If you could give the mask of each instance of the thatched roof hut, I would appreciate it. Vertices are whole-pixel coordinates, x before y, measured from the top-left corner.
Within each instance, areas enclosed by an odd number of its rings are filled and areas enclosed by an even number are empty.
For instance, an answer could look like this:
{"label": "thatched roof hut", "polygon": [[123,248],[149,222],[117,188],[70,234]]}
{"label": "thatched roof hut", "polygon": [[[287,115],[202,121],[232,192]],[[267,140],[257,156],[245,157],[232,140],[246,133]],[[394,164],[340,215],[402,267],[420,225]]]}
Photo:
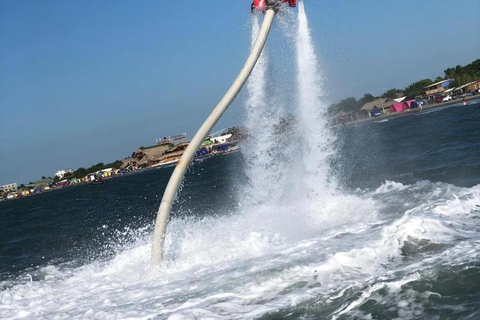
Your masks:
{"label": "thatched roof hut", "polygon": [[376,107],[380,109],[388,109],[396,101],[391,100],[388,98],[380,98],[373,101],[366,103],[361,109],[369,112],[375,108]]}
{"label": "thatched roof hut", "polygon": [[175,152],[182,151],[182,153],[188,147],[189,143],[188,142],[186,143],[182,143],[174,146],[170,148],[163,153],[167,154],[173,153]]}

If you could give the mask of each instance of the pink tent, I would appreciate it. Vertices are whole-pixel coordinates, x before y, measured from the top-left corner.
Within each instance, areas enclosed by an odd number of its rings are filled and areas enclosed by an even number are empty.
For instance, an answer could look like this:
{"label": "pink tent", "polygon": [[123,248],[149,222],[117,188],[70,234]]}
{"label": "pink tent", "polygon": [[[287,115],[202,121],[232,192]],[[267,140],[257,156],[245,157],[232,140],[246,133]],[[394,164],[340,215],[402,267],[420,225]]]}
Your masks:
{"label": "pink tent", "polygon": [[396,112],[401,112],[408,109],[408,105],[405,104],[407,103],[401,102],[403,103],[398,103],[394,104],[390,107],[390,111],[391,113]]}
{"label": "pink tent", "polygon": [[416,101],[413,99],[411,100],[406,101],[404,102],[408,105],[408,109],[411,109],[412,107],[412,103]]}
{"label": "pink tent", "polygon": [[390,111],[391,113],[396,112],[402,112],[411,108],[411,104],[416,100],[411,100],[407,101],[404,101],[400,103],[393,104],[390,108]]}

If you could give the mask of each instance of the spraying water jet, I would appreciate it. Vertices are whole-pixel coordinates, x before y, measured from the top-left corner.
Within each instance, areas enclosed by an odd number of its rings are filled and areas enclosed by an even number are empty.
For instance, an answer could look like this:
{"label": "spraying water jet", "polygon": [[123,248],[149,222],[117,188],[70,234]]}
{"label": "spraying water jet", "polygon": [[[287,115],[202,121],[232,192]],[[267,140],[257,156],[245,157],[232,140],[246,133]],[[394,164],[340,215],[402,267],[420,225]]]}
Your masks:
{"label": "spraying water jet", "polygon": [[233,101],[240,91],[247,80],[259,58],[264,47],[272,25],[274,17],[281,4],[287,1],[292,8],[296,5],[296,0],[255,0],[252,5],[253,11],[260,11],[265,13],[264,20],[256,41],[244,66],[228,91],[199,129],[185,151],[174,170],[165,190],[157,215],[154,232],[152,248],[152,264],[157,265],[163,261],[165,235],[171,209],[179,186],[189,165],[192,161],[196,152],[206,137]]}

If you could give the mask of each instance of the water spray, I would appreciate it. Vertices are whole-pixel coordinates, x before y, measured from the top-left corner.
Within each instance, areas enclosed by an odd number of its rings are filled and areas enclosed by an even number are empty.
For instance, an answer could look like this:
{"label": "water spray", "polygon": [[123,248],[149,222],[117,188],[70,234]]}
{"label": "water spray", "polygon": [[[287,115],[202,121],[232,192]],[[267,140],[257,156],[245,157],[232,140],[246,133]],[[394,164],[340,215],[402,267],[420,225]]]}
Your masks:
{"label": "water spray", "polygon": [[196,152],[212,129],[233,101],[240,91],[247,80],[260,56],[269,34],[274,17],[281,4],[287,1],[292,8],[296,5],[296,0],[255,0],[252,4],[252,11],[257,11],[264,12],[264,20],[256,41],[244,66],[230,88],[199,129],[183,154],[171,176],[164,193],[157,215],[154,232],[152,248],[152,264],[157,265],[163,261],[165,235],[171,209],[179,186],[183,178],[188,167],[192,161]]}

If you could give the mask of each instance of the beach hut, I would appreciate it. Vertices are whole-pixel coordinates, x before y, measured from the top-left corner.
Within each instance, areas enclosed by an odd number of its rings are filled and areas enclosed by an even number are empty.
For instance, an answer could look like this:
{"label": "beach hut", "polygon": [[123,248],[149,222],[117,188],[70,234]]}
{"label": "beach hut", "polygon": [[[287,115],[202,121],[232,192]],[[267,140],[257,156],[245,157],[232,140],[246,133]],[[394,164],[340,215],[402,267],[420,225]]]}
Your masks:
{"label": "beach hut", "polygon": [[380,98],[373,101],[367,103],[360,109],[363,111],[367,113],[369,117],[378,115],[379,110],[381,110],[381,112],[384,112],[389,109],[393,102],[393,101],[388,98]]}

